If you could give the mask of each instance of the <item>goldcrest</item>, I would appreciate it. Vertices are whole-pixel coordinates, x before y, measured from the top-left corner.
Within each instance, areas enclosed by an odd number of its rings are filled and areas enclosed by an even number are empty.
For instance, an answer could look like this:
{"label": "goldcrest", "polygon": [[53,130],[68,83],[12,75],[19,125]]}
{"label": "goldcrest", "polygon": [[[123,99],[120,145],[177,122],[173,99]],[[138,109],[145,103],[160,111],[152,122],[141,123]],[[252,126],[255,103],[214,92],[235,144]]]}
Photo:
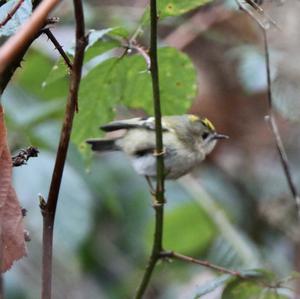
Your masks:
{"label": "goldcrest", "polygon": [[[218,139],[229,138],[225,135],[217,133],[214,126],[207,118],[203,118],[193,115],[182,115],[178,116],[162,116],[163,141],[164,149],[163,153],[164,159],[165,179],[176,179],[188,173],[200,163],[212,151],[216,144]],[[110,132],[125,129],[125,133],[120,137],[116,138],[96,139],[90,139],[85,142],[92,145],[92,150],[101,152],[106,151],[124,151],[130,158],[134,168],[138,174],[148,177],[156,177],[156,158],[155,151],[156,147],[155,128],[155,121],[154,117],[149,117],[145,118],[136,118],[114,121],[100,127],[104,132]]]}

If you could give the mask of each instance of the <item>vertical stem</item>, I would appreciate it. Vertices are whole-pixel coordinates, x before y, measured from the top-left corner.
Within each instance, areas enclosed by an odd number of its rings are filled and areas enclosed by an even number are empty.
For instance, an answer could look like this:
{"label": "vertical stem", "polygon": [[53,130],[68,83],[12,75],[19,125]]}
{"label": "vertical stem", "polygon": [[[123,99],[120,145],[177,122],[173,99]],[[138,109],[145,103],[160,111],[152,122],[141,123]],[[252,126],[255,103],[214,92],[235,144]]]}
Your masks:
{"label": "vertical stem", "polygon": [[63,172],[66,159],[73,122],[74,114],[77,107],[77,102],[79,86],[81,78],[81,73],[85,48],[87,43],[85,33],[83,9],[81,0],[73,0],[74,4],[74,9],[76,24],[76,46],[73,67],[71,73],[68,98],[67,99],[65,114],[61,132],[59,144],[49,192],[47,204],[42,204],[43,226],[43,237],[42,288],[42,299],[51,299],[52,287],[52,268],[53,246],[53,233],[56,209]]}
{"label": "vertical stem", "polygon": [[160,98],[159,81],[159,75],[157,53],[157,15],[156,0],[151,0],[150,12],[151,14],[151,28],[150,51],[150,56],[151,64],[150,69],[151,73],[153,94],[154,110],[155,118],[156,140],[157,168],[157,178],[156,195],[158,203],[163,204],[164,200],[164,173],[163,146],[161,116]]}
{"label": "vertical stem", "polygon": [[160,257],[160,253],[163,249],[162,241],[163,237],[163,227],[164,205],[165,201],[164,194],[164,155],[162,129],[161,116],[160,96],[159,79],[159,75],[157,53],[157,11],[156,0],[150,0],[150,7],[151,30],[150,45],[150,59],[151,63],[150,68],[152,83],[155,120],[156,144],[156,169],[157,169],[155,198],[156,204],[154,205],[155,213],[155,228],[152,252],[146,269],[141,283],[137,291],[135,298],[137,299],[142,298],[150,281],[154,269],[157,262]]}

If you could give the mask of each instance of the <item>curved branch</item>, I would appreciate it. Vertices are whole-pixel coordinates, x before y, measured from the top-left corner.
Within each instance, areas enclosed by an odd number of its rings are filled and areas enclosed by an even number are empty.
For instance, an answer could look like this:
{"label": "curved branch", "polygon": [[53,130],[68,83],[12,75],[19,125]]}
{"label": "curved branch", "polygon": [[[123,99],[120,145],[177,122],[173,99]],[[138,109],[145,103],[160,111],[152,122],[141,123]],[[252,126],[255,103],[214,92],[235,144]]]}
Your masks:
{"label": "curved branch", "polygon": [[76,24],[76,44],[74,60],[72,69],[69,87],[69,92],[67,100],[65,113],[55,164],[51,181],[47,203],[42,202],[41,207],[43,218],[43,262],[42,285],[42,299],[51,299],[52,269],[53,241],[53,233],[55,216],[58,199],[62,177],[68,149],[69,143],[73,122],[74,115],[77,108],[77,102],[79,86],[80,82],[85,48],[87,44],[87,40],[85,36],[85,30],[83,9],[81,0],[73,0],[74,4],[74,9]]}
{"label": "curved branch", "polygon": [[[265,59],[267,82],[268,111],[268,114],[265,119],[267,120],[270,126],[276,145],[277,150],[279,154],[280,159],[288,185],[288,186],[296,204],[298,217],[300,220],[300,198],[295,184],[292,175],[287,155],[279,132],[278,127],[275,116],[273,110],[273,105],[272,86],[270,66],[270,59],[268,43],[267,34],[267,28],[252,14],[243,6],[241,5],[240,0],[236,0],[241,9],[246,13],[258,24],[261,29],[263,33],[263,37],[265,53]],[[252,0],[243,0],[245,1],[261,13],[264,13],[262,9]],[[280,29],[275,22],[270,22],[278,29]],[[268,17],[269,21],[273,19]]]}
{"label": "curved branch", "polygon": [[29,19],[20,29],[16,34],[9,38],[6,42],[0,49],[0,76],[4,73],[7,67],[21,54],[25,43],[25,45],[29,43],[35,38],[41,29],[45,24],[48,15],[59,2],[59,0],[44,0],[35,10],[32,15]]}
{"label": "curved branch", "polygon": [[298,216],[300,219],[300,198],[295,184],[292,175],[290,167],[288,158],[281,138],[277,124],[273,110],[272,95],[272,87],[270,65],[270,59],[268,43],[267,35],[267,31],[262,27],[264,39],[265,53],[266,66],[267,80],[268,91],[267,89],[268,96],[269,114],[266,119],[269,123],[272,132],[275,140],[276,146],[280,159],[287,181],[290,191],[294,199],[297,209]]}

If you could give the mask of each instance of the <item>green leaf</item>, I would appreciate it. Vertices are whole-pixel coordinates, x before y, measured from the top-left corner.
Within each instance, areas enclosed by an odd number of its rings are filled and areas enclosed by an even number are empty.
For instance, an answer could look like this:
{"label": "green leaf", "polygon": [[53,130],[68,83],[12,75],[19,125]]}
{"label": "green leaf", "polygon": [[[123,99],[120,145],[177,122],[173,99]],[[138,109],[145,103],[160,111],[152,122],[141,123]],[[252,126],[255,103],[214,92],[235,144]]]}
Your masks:
{"label": "green leaf", "polygon": [[20,86],[29,93],[41,99],[48,100],[61,98],[66,96],[67,91],[68,87],[67,72],[64,71],[65,66],[58,64],[58,72],[61,77],[61,75],[65,76],[65,80],[53,80],[58,76],[57,74],[53,75],[53,78],[50,77],[48,84],[45,85],[45,79],[50,76],[49,74],[53,67],[53,61],[49,57],[44,54],[36,50],[32,50],[25,56],[25,60],[22,64],[23,68],[18,71],[16,78],[17,81]]}
{"label": "green leaf", "polygon": [[[161,48],[158,52],[158,56],[160,83],[161,106],[163,114],[183,114],[190,106],[196,95],[197,90],[196,77],[196,71],[190,59],[184,54],[173,48]],[[124,85],[125,89],[123,95],[123,103],[129,107],[142,108],[151,115],[153,112],[153,104],[150,73],[146,69],[145,61],[139,56],[134,56],[124,61],[124,66],[127,70],[127,77],[126,75],[127,84]]]}
{"label": "green leaf", "polygon": [[231,275],[227,274],[223,275],[222,275],[203,285],[197,288],[196,295],[195,293],[194,299],[202,298],[200,297],[209,293],[222,286],[233,278]]}
{"label": "green leaf", "polygon": [[[83,152],[86,148],[85,139],[92,137],[100,136],[99,125],[112,120],[115,106],[119,104],[134,108],[142,108],[150,114],[152,114],[152,96],[151,77],[144,59],[140,54],[122,58],[111,58],[93,68],[82,80],[79,95],[79,104],[80,112],[75,119],[73,134],[73,141],[80,147]],[[190,106],[196,94],[197,89],[196,80],[196,71],[190,59],[184,54],[172,48],[162,48],[158,51],[160,71],[160,82],[162,109],[163,114],[183,114]]]}
{"label": "green leaf", "polygon": [[[200,297],[211,292],[227,283],[237,279],[233,276],[228,274],[224,274],[224,275],[219,276],[202,286],[198,287],[194,298],[202,298]],[[241,275],[242,275],[247,278],[256,278],[261,277],[265,274],[265,270],[256,269],[258,270],[246,270],[240,271]]]}
{"label": "green leaf", "polygon": [[[157,13],[159,17],[160,20],[166,17],[171,16],[178,16],[186,13],[192,10],[209,3],[213,1],[211,0],[161,0],[157,2]],[[150,11],[149,6],[148,6],[143,15],[140,22],[141,26],[142,26],[150,22]]]}
{"label": "green leaf", "polygon": [[[15,33],[19,28],[30,16],[32,12],[32,4],[31,0],[24,0],[24,1],[14,14],[3,27],[0,28],[0,37],[3,36],[9,36]],[[0,19],[1,21],[5,19],[15,6],[18,1],[19,0],[11,0],[1,6],[0,13]]]}
{"label": "green leaf", "polygon": [[168,16],[177,16],[183,14],[200,6],[202,6],[212,1],[213,0],[165,0],[161,0],[159,1],[158,2],[158,14],[160,18],[162,18]]}
{"label": "green leaf", "polygon": [[248,280],[237,279],[229,283],[224,290],[222,295],[222,299],[285,299],[290,298],[285,295],[278,294],[275,287],[270,288],[271,285],[275,285],[270,282],[266,284],[265,277],[260,279],[256,279]]}
{"label": "green leaf", "polygon": [[[121,47],[121,43],[115,40],[107,40],[105,41],[98,41],[96,42],[86,50],[84,59],[84,63],[86,63],[92,59],[105,53],[113,49]],[[107,55],[106,59],[107,58],[109,58],[112,56]]]}
{"label": "green leaf", "polygon": [[85,51],[85,57],[84,62],[86,62],[97,56],[98,56],[112,49],[117,48],[122,46],[122,39],[128,38],[128,32],[122,27],[117,27],[113,28],[109,28],[100,30],[92,30],[89,34],[89,38],[88,45]]}
{"label": "green leaf", "polygon": [[46,88],[50,85],[57,82],[59,80],[69,80],[70,74],[70,72],[68,67],[61,57],[52,68],[46,79],[42,84],[42,87]]}
{"label": "green leaf", "polygon": [[[215,227],[205,212],[198,206],[192,202],[186,202],[166,211],[164,225],[164,246],[167,250],[171,250],[190,255],[197,255],[204,251],[209,245],[216,234],[216,230]],[[146,229],[146,245],[150,248],[153,241],[153,232],[152,221]]]}
{"label": "green leaf", "polygon": [[[85,50],[84,64],[88,63],[92,59],[101,55],[101,60],[97,62],[94,66],[102,62],[107,59],[111,58],[111,55],[109,54],[103,57],[107,52],[115,48],[118,48],[122,46],[121,39],[119,38],[125,38],[128,36],[128,32],[124,28],[120,27],[117,27],[100,30],[94,30],[90,31],[88,40],[88,44]],[[43,83],[43,87],[46,87],[57,81],[62,81],[69,78],[69,70],[61,57],[53,67],[49,73],[47,78]],[[69,48],[66,52],[72,60],[74,53],[74,48]],[[85,68],[82,70],[85,71]]]}
{"label": "green leaf", "polygon": [[115,57],[104,62],[100,65],[89,72],[87,76],[81,81],[79,95],[79,105],[80,113],[77,114],[74,120],[74,127],[72,135],[72,140],[79,148],[82,153],[87,151],[87,147],[85,140],[90,137],[95,137],[100,135],[99,125],[109,121],[113,118],[113,108],[115,103],[114,94],[110,94],[114,86],[117,88],[118,82],[115,77],[115,73],[113,71],[117,66],[118,61]]}

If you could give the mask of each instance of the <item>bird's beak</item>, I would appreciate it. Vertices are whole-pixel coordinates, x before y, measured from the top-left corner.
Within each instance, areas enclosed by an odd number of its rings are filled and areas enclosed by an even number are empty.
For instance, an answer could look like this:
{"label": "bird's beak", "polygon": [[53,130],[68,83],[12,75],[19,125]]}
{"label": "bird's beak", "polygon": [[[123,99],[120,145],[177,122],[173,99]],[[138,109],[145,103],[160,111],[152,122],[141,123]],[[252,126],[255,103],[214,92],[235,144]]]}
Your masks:
{"label": "bird's beak", "polygon": [[229,139],[229,136],[222,134],[215,133],[212,137],[213,140],[224,139]]}

